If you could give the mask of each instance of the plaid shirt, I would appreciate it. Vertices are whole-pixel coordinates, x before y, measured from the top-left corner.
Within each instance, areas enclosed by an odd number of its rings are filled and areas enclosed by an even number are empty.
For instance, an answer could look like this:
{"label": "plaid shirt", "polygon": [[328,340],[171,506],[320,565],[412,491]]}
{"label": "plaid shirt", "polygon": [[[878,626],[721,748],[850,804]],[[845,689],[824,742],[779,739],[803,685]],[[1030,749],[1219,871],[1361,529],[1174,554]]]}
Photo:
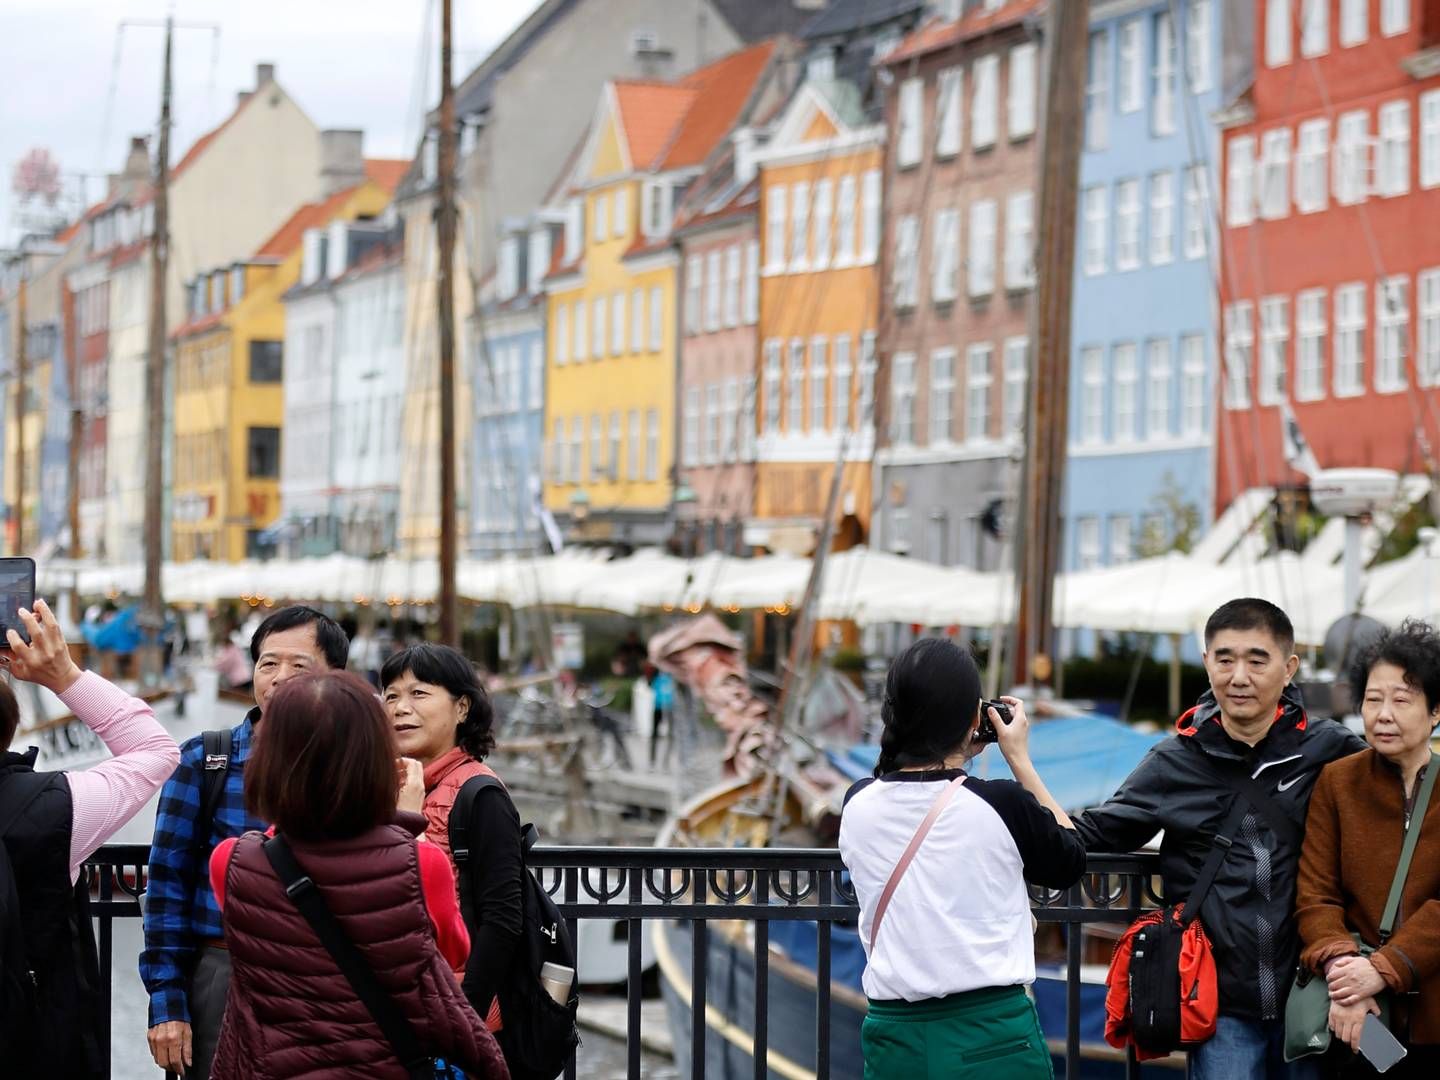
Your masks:
{"label": "plaid shirt", "polygon": [[217,805],[209,837],[201,849],[199,864],[192,863],[192,842],[203,791],[203,740],[199,735],[182,744],[180,765],[161,790],[150,857],[144,909],[144,948],[139,961],[140,974],[149,996],[149,1026],[171,1021],[189,1022],[188,983],[196,949],[206,940],[223,938],[221,915],[209,880],[209,855],[221,840],[266,826],[246,813],[243,796],[243,767],[250,754],[254,721],[259,717],[254,708],[232,732],[232,751],[224,790]]}

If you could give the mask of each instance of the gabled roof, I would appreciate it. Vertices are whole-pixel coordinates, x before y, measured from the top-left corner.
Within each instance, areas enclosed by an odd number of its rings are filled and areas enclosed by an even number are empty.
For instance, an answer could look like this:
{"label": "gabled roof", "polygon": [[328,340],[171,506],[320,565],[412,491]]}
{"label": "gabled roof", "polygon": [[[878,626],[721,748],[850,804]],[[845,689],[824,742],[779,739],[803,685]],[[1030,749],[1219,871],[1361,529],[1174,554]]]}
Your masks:
{"label": "gabled roof", "polygon": [[675,132],[696,100],[697,92],[689,88],[648,80],[614,80],[613,87],[616,112],[631,166],[636,169],[648,170],[657,167],[664,152],[671,143]]}
{"label": "gabled roof", "polygon": [[1010,0],[994,10],[973,9],[958,20],[948,21],[938,18],[931,19],[907,36],[882,62],[886,67],[927,55],[1017,24],[1044,7],[1044,0]]}
{"label": "gabled roof", "polygon": [[364,169],[367,179],[385,190],[387,194],[393,195],[410,167],[410,161],[402,159],[364,159]]}

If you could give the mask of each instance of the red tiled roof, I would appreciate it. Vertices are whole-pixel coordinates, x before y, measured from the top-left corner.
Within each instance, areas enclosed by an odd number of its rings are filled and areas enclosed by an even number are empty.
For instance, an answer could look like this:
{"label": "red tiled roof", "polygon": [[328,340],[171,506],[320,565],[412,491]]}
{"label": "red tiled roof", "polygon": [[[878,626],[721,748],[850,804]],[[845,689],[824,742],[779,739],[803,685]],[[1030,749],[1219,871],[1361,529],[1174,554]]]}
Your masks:
{"label": "red tiled roof", "polygon": [[108,256],[110,265],[112,269],[134,262],[150,249],[151,243],[150,238],[144,238],[128,245],[117,248],[111,251]]}
{"label": "red tiled roof", "polygon": [[220,325],[224,317],[225,312],[211,313],[191,319],[177,328],[170,336],[173,341],[213,329]]}
{"label": "red tiled roof", "polygon": [[642,170],[654,167],[671,141],[675,130],[682,122],[697,96],[697,90],[669,84],[638,80],[615,80],[614,91],[632,166]]}
{"label": "red tiled roof", "polygon": [[300,245],[306,230],[327,223],[356,189],[352,187],[334,193],[322,202],[306,204],[296,211],[256,252],[256,258],[286,258]]}
{"label": "red tiled roof", "polygon": [[394,159],[366,159],[364,163],[365,174],[368,179],[382,188],[389,194],[393,194],[409,169],[411,164],[408,160]]}
{"label": "red tiled roof", "polygon": [[1028,15],[1044,6],[1045,0],[1011,0],[993,11],[973,10],[959,20],[949,22],[935,17],[922,25],[905,38],[881,63],[888,66],[933,53],[993,31],[1019,23]]}

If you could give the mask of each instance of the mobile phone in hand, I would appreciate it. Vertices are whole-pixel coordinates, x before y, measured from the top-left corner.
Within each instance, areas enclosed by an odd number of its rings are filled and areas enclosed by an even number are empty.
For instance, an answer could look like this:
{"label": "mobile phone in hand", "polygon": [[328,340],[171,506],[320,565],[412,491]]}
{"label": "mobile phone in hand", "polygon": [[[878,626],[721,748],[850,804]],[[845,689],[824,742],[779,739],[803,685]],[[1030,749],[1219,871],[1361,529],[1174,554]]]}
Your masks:
{"label": "mobile phone in hand", "polygon": [[18,614],[21,609],[34,610],[36,567],[33,559],[26,557],[0,557],[0,648],[8,648],[7,630],[14,629],[26,644],[30,644],[30,638]]}
{"label": "mobile phone in hand", "polygon": [[1408,1054],[1406,1048],[1373,1013],[1366,1015],[1363,1024],[1359,1049],[1361,1054],[1377,1072],[1384,1073],[1404,1058]]}

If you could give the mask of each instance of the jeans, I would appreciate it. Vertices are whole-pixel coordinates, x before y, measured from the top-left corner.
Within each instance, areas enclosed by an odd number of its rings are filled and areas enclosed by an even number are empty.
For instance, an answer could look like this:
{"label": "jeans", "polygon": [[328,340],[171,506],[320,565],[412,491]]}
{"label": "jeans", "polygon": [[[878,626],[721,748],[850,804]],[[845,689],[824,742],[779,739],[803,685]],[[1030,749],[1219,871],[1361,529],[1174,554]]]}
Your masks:
{"label": "jeans", "polygon": [[1251,1021],[1221,1015],[1218,1019],[1215,1036],[1190,1053],[1190,1080],[1320,1080],[1319,1057],[1312,1057],[1288,1064],[1283,1059],[1284,1021]]}

